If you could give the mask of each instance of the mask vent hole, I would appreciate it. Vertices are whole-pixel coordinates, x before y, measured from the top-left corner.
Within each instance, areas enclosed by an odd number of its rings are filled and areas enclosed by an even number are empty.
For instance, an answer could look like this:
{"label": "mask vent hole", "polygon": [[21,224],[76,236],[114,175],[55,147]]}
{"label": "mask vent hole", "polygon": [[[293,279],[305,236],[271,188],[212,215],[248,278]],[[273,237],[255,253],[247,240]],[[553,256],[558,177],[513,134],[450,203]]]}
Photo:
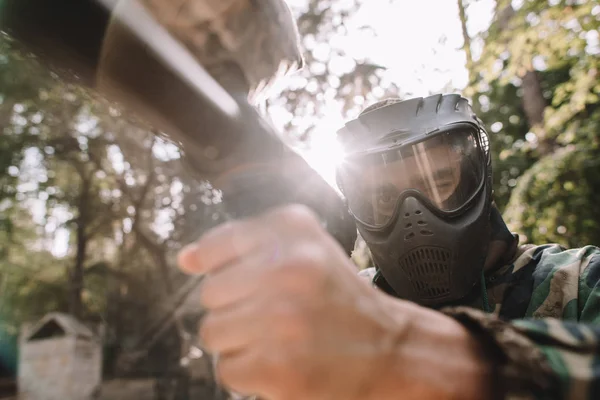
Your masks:
{"label": "mask vent hole", "polygon": [[419,222],[418,220],[418,225],[423,226],[428,224],[424,221],[420,220]]}
{"label": "mask vent hole", "polygon": [[404,216],[406,218],[407,218],[411,215],[409,213],[405,213]]}
{"label": "mask vent hole", "polygon": [[410,229],[412,227],[412,223],[408,223],[405,228],[408,229]]}
{"label": "mask vent hole", "polygon": [[409,240],[415,237],[415,234],[412,232],[410,233],[405,236],[405,240]]}
{"label": "mask vent hole", "polygon": [[422,211],[420,210],[418,210],[414,212],[416,213],[414,214],[418,215],[422,214]]}
{"label": "mask vent hole", "polygon": [[449,263],[452,258],[450,251],[442,248],[426,246],[418,248],[410,252],[400,259],[399,265],[406,274],[416,295],[424,299],[433,299],[446,296],[450,293],[450,282]]}
{"label": "mask vent hole", "polygon": [[426,236],[432,236],[433,234],[433,232],[429,230],[428,230],[425,229],[420,231],[421,235]]}

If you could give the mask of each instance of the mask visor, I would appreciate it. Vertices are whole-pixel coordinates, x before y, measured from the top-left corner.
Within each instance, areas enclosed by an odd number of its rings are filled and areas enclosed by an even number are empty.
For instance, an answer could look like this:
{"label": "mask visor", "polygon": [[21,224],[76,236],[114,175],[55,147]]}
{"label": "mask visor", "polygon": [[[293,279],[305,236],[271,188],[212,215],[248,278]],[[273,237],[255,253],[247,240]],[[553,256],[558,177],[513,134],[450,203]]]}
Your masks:
{"label": "mask visor", "polygon": [[441,133],[421,141],[379,152],[348,158],[340,169],[339,177],[351,211],[358,220],[368,226],[382,228],[395,218],[401,198],[410,191],[440,211],[448,213],[455,212],[465,206],[475,196],[483,181],[485,161],[476,130],[462,127]]}

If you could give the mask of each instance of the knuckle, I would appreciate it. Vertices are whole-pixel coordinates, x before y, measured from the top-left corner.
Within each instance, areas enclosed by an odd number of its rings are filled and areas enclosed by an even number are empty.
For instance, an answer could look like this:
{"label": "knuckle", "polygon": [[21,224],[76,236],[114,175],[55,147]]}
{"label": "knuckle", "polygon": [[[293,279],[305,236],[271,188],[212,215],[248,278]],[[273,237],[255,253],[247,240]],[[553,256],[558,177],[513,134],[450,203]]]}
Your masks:
{"label": "knuckle", "polygon": [[279,218],[281,218],[286,225],[292,227],[299,229],[317,229],[321,227],[319,218],[309,207],[299,204],[294,204],[285,206],[275,212],[275,215]]}
{"label": "knuckle", "polygon": [[301,247],[298,248],[298,252],[296,266],[300,274],[312,284],[317,283],[324,279],[327,274],[328,254],[327,249],[321,244],[317,243]]}
{"label": "knuckle", "polygon": [[273,332],[280,341],[289,342],[303,342],[309,339],[310,330],[308,329],[309,325],[306,317],[298,305],[291,304],[281,304],[276,308],[272,319],[273,323]]}
{"label": "knuckle", "polygon": [[236,382],[235,380],[237,375],[236,371],[237,370],[233,368],[233,364],[226,358],[222,358],[216,363],[215,367],[216,373],[220,381],[225,384],[229,386],[234,386]]}
{"label": "knuckle", "polygon": [[317,287],[326,280],[328,275],[327,262],[328,257],[326,249],[322,246],[318,244],[314,245],[298,246],[280,267],[277,272],[275,279],[277,280],[278,284],[284,286],[292,292],[298,292],[309,291]]}
{"label": "knuckle", "polygon": [[[264,369],[269,376],[276,378],[276,382],[281,382],[276,386],[281,395],[279,398],[290,398],[290,393],[306,393],[306,391],[301,389],[305,386],[304,383],[305,379],[303,377],[298,364],[301,360],[297,357],[294,357],[287,353],[281,352],[270,352],[265,355],[263,363]],[[307,398],[311,397],[303,397]]]}
{"label": "knuckle", "polygon": [[228,221],[225,221],[210,229],[201,236],[198,243],[214,243],[215,240],[222,240],[223,237],[230,237],[235,234],[239,228],[240,222],[236,220],[232,220]]}
{"label": "knuckle", "polygon": [[271,376],[277,375],[279,378],[283,378],[287,373],[288,369],[293,368],[293,363],[290,359],[285,351],[276,351],[279,349],[272,349],[271,351],[267,351],[263,356],[260,365],[265,372]]}
{"label": "knuckle", "polygon": [[306,291],[311,288],[314,283],[314,278],[313,274],[309,272],[309,268],[303,268],[301,264],[293,264],[281,270],[278,278],[279,284],[287,290],[290,295],[298,294]]}
{"label": "knuckle", "polygon": [[290,266],[299,268],[301,270],[315,270],[315,272],[321,270],[323,265],[327,264],[328,252],[326,248],[322,243],[315,241],[308,241],[310,242],[301,243],[292,249],[290,259]]}
{"label": "knuckle", "polygon": [[200,340],[202,344],[208,348],[211,348],[214,342],[215,334],[217,331],[216,327],[217,323],[216,319],[212,313],[207,313],[203,318],[200,324],[198,335]]}
{"label": "knuckle", "polygon": [[205,277],[202,283],[198,292],[198,299],[201,305],[209,309],[213,307],[215,303],[216,297],[219,293],[218,286],[214,281],[214,280],[208,277]]}
{"label": "knuckle", "polygon": [[318,242],[309,244],[300,249],[300,253],[299,255],[301,264],[312,273],[320,273],[324,271],[322,267],[328,263],[329,255],[329,251],[323,243]]}

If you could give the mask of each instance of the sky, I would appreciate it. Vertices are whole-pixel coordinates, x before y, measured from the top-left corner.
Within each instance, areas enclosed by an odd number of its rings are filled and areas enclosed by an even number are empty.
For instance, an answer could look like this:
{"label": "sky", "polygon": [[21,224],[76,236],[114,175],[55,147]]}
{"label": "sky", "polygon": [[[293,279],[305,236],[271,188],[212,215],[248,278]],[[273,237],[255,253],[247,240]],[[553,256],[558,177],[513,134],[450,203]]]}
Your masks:
{"label": "sky", "polygon": [[[352,57],[358,59],[365,58],[386,68],[385,79],[395,83],[403,93],[409,93],[414,96],[424,96],[438,92],[449,85],[457,90],[463,89],[467,83],[468,77],[465,54],[462,50],[463,38],[456,0],[366,0],[356,14],[347,22],[348,34],[334,36],[332,45],[343,49]],[[333,107],[325,112],[327,117],[316,122],[317,128],[310,150],[303,155],[308,161],[330,184],[334,184],[335,165],[344,157],[335,139],[335,133],[345,122],[338,109]],[[495,0],[473,0],[467,10],[469,36],[473,38],[490,26]],[[481,51],[481,42],[474,38],[472,45],[473,56],[477,58]],[[287,0],[292,8],[305,6],[307,0]],[[357,28],[368,25],[374,34]],[[280,118],[276,109],[271,117],[276,121]]]}
{"label": "sky", "polygon": [[[463,88],[467,82],[467,72],[465,68],[465,55],[461,48],[463,44],[462,33],[456,0],[421,0],[417,1],[403,0],[368,0],[361,8],[350,25],[351,29],[362,25],[368,25],[372,27],[377,36],[368,40],[360,38],[360,34],[349,35],[346,45],[351,54],[364,55],[388,68],[387,75],[405,92],[409,92],[417,96],[426,95],[443,87],[450,82],[457,88]],[[471,36],[486,29],[489,25],[495,1],[479,0],[468,7],[468,29]],[[445,43],[439,43],[442,37],[446,38]]]}
{"label": "sky", "polygon": [[[463,88],[467,81],[467,72],[465,68],[465,55],[461,49],[463,44],[461,25],[458,15],[457,0],[362,0],[363,4],[355,15],[346,21],[348,35],[337,35],[332,38],[332,46],[342,48],[351,56],[358,59],[366,58],[387,68],[386,76],[392,81],[402,88],[403,92],[409,92],[417,96],[426,95],[443,87],[450,82],[457,88]],[[467,8],[468,30],[471,37],[487,29],[491,21],[495,0],[472,0]],[[302,9],[308,0],[286,0],[292,9]],[[476,42],[472,44],[475,58],[481,52]],[[375,35],[358,28],[366,25]],[[445,37],[445,42],[440,43],[441,37]],[[336,0],[343,3],[348,0]]]}

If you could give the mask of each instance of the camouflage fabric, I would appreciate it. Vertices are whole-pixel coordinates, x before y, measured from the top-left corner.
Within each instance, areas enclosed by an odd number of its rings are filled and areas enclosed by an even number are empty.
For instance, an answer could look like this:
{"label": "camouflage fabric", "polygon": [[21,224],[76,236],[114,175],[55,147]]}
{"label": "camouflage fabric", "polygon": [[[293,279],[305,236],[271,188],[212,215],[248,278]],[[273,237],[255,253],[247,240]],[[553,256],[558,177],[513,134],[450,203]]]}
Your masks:
{"label": "camouflage fabric", "polygon": [[509,322],[541,350],[554,373],[550,393],[533,397],[564,399],[600,399],[600,249],[592,246],[568,250],[556,245],[526,247],[515,261],[486,278],[488,298],[494,306],[493,315]]}
{"label": "camouflage fabric", "polygon": [[[484,340],[488,340],[487,346],[497,347],[499,353],[492,356],[495,363],[502,363],[502,367],[497,369],[500,380],[494,394],[505,399],[600,399],[600,249],[593,246],[567,250],[556,244],[537,246],[520,246],[512,262],[487,273],[485,279],[488,304],[492,309],[490,313],[485,312],[483,291],[479,290],[477,295],[461,304],[442,310],[447,314],[456,318]],[[374,278],[374,268],[360,272],[362,276]]]}

